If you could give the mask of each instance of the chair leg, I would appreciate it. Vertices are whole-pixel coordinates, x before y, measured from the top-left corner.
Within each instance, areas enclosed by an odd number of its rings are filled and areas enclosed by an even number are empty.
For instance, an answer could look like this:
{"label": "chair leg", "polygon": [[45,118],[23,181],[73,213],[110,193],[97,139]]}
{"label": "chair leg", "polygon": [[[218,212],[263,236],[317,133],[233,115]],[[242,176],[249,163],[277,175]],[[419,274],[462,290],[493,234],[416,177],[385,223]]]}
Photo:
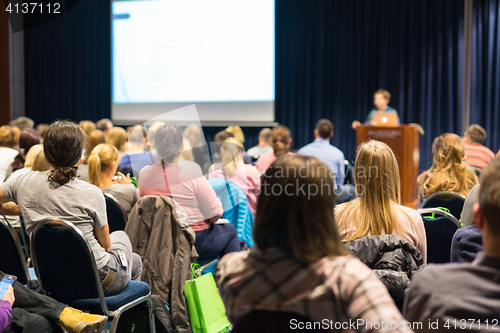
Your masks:
{"label": "chair leg", "polygon": [[120,318],[123,312],[127,311],[136,306],[145,302],[148,308],[148,315],[149,329],[150,333],[154,333],[156,332],[155,323],[155,319],[153,311],[153,307],[152,300],[150,296],[144,298],[142,302],[131,307],[123,307],[113,312],[113,319],[111,325],[111,327],[109,333],[117,333]]}

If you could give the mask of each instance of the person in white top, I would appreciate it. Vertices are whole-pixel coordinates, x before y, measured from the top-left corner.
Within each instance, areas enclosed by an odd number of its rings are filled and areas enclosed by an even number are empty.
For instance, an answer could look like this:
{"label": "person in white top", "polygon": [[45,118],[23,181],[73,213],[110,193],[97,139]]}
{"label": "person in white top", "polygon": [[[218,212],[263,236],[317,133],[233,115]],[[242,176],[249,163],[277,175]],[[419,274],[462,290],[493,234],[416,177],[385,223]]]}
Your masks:
{"label": "person in white top", "polygon": [[15,158],[19,153],[19,151],[13,148],[16,146],[15,137],[15,133],[12,127],[7,125],[5,125],[0,127],[0,157],[1,155],[0,164],[0,183],[6,179],[6,176],[12,172],[10,168],[11,164],[13,163]]}

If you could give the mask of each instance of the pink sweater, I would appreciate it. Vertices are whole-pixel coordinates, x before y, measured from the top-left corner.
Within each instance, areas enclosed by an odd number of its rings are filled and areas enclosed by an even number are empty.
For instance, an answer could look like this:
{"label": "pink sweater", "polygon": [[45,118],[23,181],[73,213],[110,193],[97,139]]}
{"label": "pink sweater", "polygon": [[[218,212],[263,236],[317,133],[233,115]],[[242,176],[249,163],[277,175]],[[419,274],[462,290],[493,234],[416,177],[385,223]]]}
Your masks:
{"label": "pink sweater", "polygon": [[170,196],[182,206],[189,218],[190,224],[194,231],[204,230],[209,228],[209,223],[217,221],[222,215],[223,211],[222,205],[208,181],[200,172],[195,169],[176,166],[165,165],[165,171],[163,171],[162,164],[157,162],[156,164],[146,167],[140,172],[139,179],[139,193],[140,197],[148,195],[163,195]]}

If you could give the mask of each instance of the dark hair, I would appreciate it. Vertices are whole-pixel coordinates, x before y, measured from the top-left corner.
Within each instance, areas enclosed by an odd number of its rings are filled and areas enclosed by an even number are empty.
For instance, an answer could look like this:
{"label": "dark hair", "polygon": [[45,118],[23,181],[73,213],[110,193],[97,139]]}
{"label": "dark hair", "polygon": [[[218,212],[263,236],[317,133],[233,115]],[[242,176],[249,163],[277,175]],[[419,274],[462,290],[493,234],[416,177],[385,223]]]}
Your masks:
{"label": "dark hair", "polygon": [[33,145],[38,144],[40,143],[41,139],[40,135],[39,135],[38,131],[32,128],[26,128],[21,132],[19,140],[19,148],[24,149],[24,153],[26,154]]}
{"label": "dark hair", "polygon": [[[275,247],[282,249],[303,263],[309,264],[319,261],[322,257],[341,255],[346,253],[342,246],[334,218],[335,195],[333,178],[327,166],[315,158],[296,155],[281,157],[267,170],[262,178],[262,190],[258,198],[254,234],[255,242],[260,249]],[[310,190],[315,187],[315,194]]]}
{"label": "dark hair", "polygon": [[317,124],[316,127],[317,130],[320,137],[324,139],[329,139],[330,137],[330,135],[334,128],[332,123],[330,120],[326,119],[320,119]]}
{"label": "dark hair", "polygon": [[483,144],[487,137],[486,132],[481,126],[477,124],[474,124],[469,127],[465,133],[465,134],[469,135],[472,143],[476,143]]}
{"label": "dark hair", "polygon": [[109,128],[108,129],[108,124],[111,124],[113,127],[113,125],[110,119],[106,118],[104,118],[100,120],[96,123],[96,129],[103,131],[107,131]]}
{"label": "dark hair", "polygon": [[227,138],[232,137],[234,137],[234,134],[226,131],[227,130],[223,130],[215,134],[214,138],[214,142],[220,142],[220,143],[224,142]]}
{"label": "dark hair", "polygon": [[76,178],[77,168],[76,166],[82,155],[82,150],[86,144],[86,137],[83,131],[76,123],[65,120],[57,120],[50,125],[45,135],[43,146],[45,157],[50,164],[54,169],[53,173],[49,176],[49,180],[58,184],[63,185]]}
{"label": "dark hair", "polygon": [[183,142],[182,132],[178,126],[169,124],[166,124],[158,128],[155,138],[155,145],[159,157],[165,161],[163,162],[169,163],[175,160],[176,157],[180,154]]}
{"label": "dark hair", "polygon": [[480,178],[480,185],[478,197],[478,202],[480,206],[480,209],[488,226],[488,231],[495,236],[500,236],[500,224],[498,218],[500,214],[500,157],[495,157],[491,163],[482,171]]}

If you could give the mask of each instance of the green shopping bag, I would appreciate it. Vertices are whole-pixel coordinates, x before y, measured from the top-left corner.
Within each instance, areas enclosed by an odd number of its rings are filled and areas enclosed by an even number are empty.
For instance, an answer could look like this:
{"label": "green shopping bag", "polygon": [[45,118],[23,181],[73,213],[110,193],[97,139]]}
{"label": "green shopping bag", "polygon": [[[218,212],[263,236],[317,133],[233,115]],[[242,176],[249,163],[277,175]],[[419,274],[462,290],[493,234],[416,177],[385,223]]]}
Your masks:
{"label": "green shopping bag", "polygon": [[206,274],[199,277],[195,270],[200,268],[200,264],[192,263],[191,267],[193,275],[193,280],[185,281],[184,292],[193,333],[223,333],[228,331],[231,325],[227,317],[225,308],[217,288],[212,274]]}

